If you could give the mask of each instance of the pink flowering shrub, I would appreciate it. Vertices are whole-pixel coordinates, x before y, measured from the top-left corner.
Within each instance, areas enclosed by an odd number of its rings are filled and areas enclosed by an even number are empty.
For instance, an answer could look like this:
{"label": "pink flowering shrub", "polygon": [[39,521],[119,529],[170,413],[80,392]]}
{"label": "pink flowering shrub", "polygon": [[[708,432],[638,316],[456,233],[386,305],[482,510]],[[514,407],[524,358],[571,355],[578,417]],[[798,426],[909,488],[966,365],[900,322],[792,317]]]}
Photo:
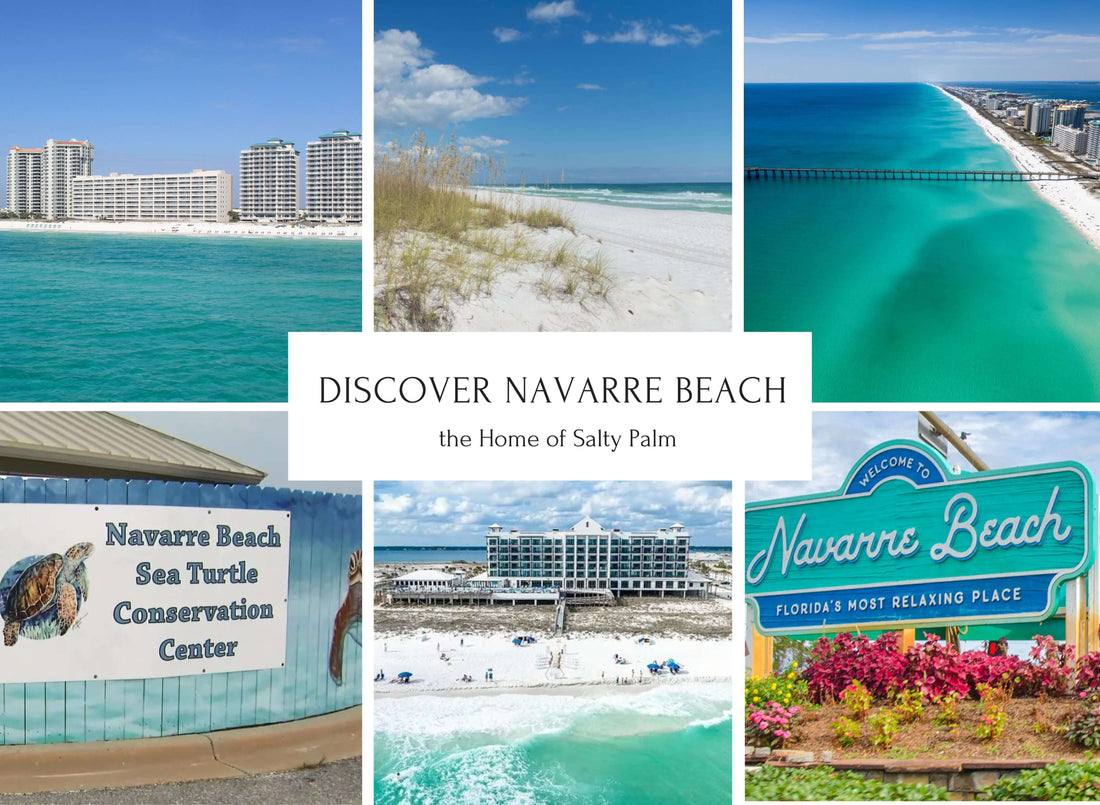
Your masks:
{"label": "pink flowering shrub", "polygon": [[972,697],[977,697],[977,686],[982,684],[1008,691],[1011,694],[1018,691],[1022,693],[1031,688],[1031,665],[1011,655],[1002,655],[992,656],[982,651],[968,651],[960,654],[960,660],[965,670]]}
{"label": "pink flowering shrub", "polygon": [[965,669],[956,650],[951,645],[939,643],[939,637],[933,634],[925,633],[925,644],[911,646],[906,655],[908,666],[907,680],[920,690],[925,698],[931,701],[935,701],[952,692],[965,696],[969,691]]}
{"label": "pink flowering shrub", "polygon": [[1032,663],[1030,684],[1027,693],[1034,696],[1042,694],[1050,696],[1061,696],[1068,692],[1073,673],[1075,657],[1075,648],[1064,643],[1059,644],[1050,636],[1037,635],[1033,637],[1035,644],[1029,652]]}
{"label": "pink flowering shrub", "polygon": [[764,707],[749,707],[746,716],[746,740],[749,745],[781,748],[793,735],[793,726],[801,712],[801,708],[796,705],[786,708],[775,702],[768,702]]}
{"label": "pink flowering shrub", "polygon": [[1087,697],[1089,693],[1100,687],[1100,652],[1091,652],[1081,657],[1076,664],[1076,690],[1081,698]]}
{"label": "pink flowering shrub", "polygon": [[898,652],[898,636],[894,633],[885,633],[873,642],[863,635],[854,636],[844,632],[832,640],[821,637],[812,652],[813,662],[803,673],[803,678],[807,681],[811,700],[818,703],[839,699],[843,691],[854,680],[861,681],[875,698],[885,698],[891,690],[903,687],[906,664],[905,656]]}

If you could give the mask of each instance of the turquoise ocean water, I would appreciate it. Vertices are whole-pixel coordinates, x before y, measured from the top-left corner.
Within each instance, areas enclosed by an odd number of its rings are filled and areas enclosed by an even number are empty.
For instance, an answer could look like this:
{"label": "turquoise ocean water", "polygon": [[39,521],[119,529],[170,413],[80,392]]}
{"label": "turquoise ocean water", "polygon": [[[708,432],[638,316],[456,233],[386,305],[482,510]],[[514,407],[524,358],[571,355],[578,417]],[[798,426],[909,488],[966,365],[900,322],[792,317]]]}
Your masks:
{"label": "turquoise ocean water", "polygon": [[[546,186],[527,185],[522,188],[522,194],[578,201],[649,209],[699,211],[730,215],[732,211],[732,183],[661,183],[639,184],[577,183],[554,184]],[[513,185],[495,189],[510,192],[521,192],[521,187]]]}
{"label": "turquoise ocean water", "polygon": [[[1100,399],[1100,252],[1025,183],[819,181],[746,181],[745,194],[745,330],[812,331],[815,401],[935,400],[950,401],[1067,401]],[[932,87],[919,84],[745,86],[745,165],[777,167],[871,167],[1014,170],[1009,154],[989,140],[956,103]],[[1091,97],[1080,90],[1066,97]]]}
{"label": "turquoise ocean water", "polygon": [[669,685],[644,692],[611,692],[599,697],[552,694],[510,694],[491,696],[416,696],[375,699],[374,801],[382,805],[448,805],[456,802],[499,805],[666,805],[671,802],[729,804],[732,796],[732,704],[728,684]]}
{"label": "turquoise ocean water", "polygon": [[0,298],[0,401],[285,401],[287,393],[287,332],[361,330],[362,242],[314,242],[273,239],[30,232],[0,231],[0,271],[4,290]]}

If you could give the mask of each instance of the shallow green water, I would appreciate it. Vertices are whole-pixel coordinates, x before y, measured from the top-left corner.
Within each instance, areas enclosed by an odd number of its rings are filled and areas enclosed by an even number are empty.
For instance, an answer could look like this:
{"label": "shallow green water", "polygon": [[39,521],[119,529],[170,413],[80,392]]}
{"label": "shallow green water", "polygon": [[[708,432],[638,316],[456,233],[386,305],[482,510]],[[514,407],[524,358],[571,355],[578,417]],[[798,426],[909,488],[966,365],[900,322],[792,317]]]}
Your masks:
{"label": "shallow green water", "polygon": [[461,803],[595,805],[644,805],[669,802],[730,803],[732,795],[732,730],[729,685],[683,686],[598,699],[557,695],[523,695],[456,697],[415,696],[401,699],[376,700],[374,796],[376,803],[438,804]]}
{"label": "shallow green water", "polygon": [[[1100,400],[1100,253],[1025,183],[825,181],[752,181],[745,184],[745,329],[813,332],[815,401]],[[765,166],[876,167],[1013,170],[1008,154],[992,143],[952,100],[923,85],[753,85],[746,88],[746,120],[771,117],[765,130],[746,125],[746,164]]]}
{"label": "shallow green water", "polygon": [[275,239],[110,235],[15,231],[0,231],[0,401],[284,401],[287,393],[287,332],[361,330],[361,242],[317,242]]}

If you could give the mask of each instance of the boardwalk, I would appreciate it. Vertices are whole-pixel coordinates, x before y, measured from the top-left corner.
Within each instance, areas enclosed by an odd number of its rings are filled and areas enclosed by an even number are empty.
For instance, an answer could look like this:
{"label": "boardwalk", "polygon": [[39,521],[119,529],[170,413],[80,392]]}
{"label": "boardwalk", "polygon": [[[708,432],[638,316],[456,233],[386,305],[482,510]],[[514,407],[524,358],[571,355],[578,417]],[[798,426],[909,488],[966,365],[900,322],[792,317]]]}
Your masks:
{"label": "boardwalk", "polygon": [[1070,181],[1100,178],[1094,174],[1073,174],[1054,172],[935,170],[806,168],[778,168],[744,167],[744,180],[831,179],[861,180],[954,181]]}

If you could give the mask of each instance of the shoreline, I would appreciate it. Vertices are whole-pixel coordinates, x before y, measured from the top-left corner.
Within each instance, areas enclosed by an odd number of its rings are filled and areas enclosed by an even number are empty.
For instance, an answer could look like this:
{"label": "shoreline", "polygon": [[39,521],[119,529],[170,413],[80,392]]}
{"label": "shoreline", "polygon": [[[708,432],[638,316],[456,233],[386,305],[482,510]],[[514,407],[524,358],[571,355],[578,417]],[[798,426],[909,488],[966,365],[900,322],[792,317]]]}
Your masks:
{"label": "shoreline", "polygon": [[[1060,181],[1054,182],[1032,181],[1026,183],[1047,203],[1055,209],[1082,234],[1093,248],[1100,251],[1100,200],[1077,181]],[[988,139],[1005,150],[1017,168],[1022,171],[1064,172],[1059,166],[1048,164],[1040,154],[1016,142],[1004,128],[987,120],[967,103],[936,84],[928,84],[958,104],[973,122],[979,126]]]}
{"label": "shoreline", "polygon": [[115,222],[93,221],[38,221],[12,219],[0,221],[0,231],[81,233],[89,234],[156,235],[198,237],[276,238],[295,240],[327,240],[362,241],[362,224],[348,225],[319,225],[315,227],[304,227],[236,222],[221,223],[189,221],[176,222],[164,221],[135,221]]}

